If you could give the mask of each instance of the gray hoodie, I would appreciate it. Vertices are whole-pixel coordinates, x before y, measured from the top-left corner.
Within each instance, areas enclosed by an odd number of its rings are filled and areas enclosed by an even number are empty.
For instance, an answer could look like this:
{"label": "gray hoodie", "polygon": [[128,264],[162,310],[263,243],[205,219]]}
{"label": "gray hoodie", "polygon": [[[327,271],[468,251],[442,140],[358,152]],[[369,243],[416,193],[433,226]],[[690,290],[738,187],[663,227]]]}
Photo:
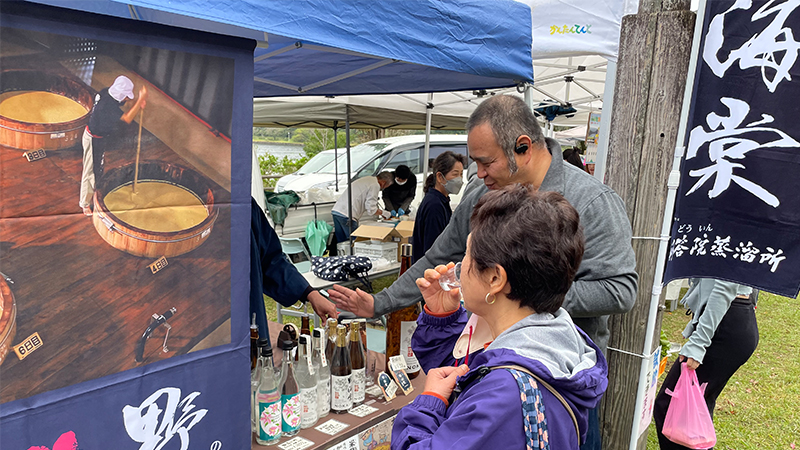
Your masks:
{"label": "gray hoodie", "polygon": [[[548,149],[553,156],[540,190],[554,191],[563,195],[579,213],[586,240],[584,257],[563,305],[578,326],[582,328],[604,353],[609,339],[608,315],[627,313],[635,304],[638,277],[635,271],[635,257],[631,245],[631,227],[622,201],[614,191],[587,173],[562,160],[558,142],[547,138]],[[466,195],[453,213],[451,221],[427,253],[394,283],[374,296],[374,307],[376,316],[400,309],[423,299],[414,281],[422,276],[425,269],[453,261],[461,261],[465,255],[467,238],[470,232],[469,221],[474,205],[489,190],[483,184],[473,189]]]}

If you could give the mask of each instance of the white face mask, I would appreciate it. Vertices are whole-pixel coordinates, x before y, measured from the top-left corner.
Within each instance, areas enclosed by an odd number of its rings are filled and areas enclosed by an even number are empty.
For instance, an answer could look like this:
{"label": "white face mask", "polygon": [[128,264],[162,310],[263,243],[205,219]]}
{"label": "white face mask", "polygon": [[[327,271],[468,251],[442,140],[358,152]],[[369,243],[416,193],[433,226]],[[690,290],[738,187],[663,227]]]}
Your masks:
{"label": "white face mask", "polygon": [[401,182],[396,179],[395,180],[395,184],[401,186],[406,184],[408,180],[405,180]]}

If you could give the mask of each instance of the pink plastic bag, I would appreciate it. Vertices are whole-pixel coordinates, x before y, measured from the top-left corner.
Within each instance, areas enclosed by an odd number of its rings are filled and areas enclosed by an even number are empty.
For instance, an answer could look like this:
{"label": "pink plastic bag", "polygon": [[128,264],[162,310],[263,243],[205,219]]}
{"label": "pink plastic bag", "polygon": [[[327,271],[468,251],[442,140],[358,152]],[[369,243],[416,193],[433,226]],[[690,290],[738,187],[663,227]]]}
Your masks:
{"label": "pink plastic bag", "polygon": [[706,384],[700,385],[695,371],[688,368],[686,363],[681,363],[681,374],[676,384],[674,391],[665,390],[672,398],[666,414],[662,431],[663,435],[671,441],[692,449],[710,449],[716,444],[716,434],[710,414],[703,395]]}

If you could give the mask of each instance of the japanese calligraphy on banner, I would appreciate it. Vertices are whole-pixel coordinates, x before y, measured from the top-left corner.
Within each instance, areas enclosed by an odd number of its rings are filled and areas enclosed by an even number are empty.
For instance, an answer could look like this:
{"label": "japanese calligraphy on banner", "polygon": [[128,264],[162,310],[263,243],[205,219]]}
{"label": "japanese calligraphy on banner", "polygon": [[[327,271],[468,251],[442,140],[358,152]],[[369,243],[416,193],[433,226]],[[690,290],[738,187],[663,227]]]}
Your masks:
{"label": "japanese calligraphy on banner", "polygon": [[800,287],[800,148],[800,123],[796,120],[800,107],[800,92],[796,80],[800,78],[800,66],[797,61],[800,44],[793,36],[800,36],[800,0],[781,2],[718,1],[708,0],[688,125],[688,137],[675,210],[665,280],[692,277],[712,277],[734,281],[786,296],[796,296]]}

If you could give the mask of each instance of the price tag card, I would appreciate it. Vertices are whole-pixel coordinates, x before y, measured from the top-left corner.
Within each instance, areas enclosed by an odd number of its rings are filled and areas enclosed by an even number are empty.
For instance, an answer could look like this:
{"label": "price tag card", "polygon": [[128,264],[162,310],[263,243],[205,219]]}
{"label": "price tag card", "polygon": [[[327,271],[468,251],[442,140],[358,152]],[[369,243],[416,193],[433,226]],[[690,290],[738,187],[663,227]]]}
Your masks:
{"label": "price tag card", "polygon": [[29,354],[37,349],[43,345],[43,343],[40,337],[37,332],[27,338],[21,343],[14,347],[14,351],[20,360],[25,359]]}
{"label": "price tag card", "polygon": [[405,358],[403,355],[398,355],[390,357],[390,368],[396,371],[402,370],[406,370],[407,366]]}
{"label": "price tag card", "polygon": [[321,432],[332,436],[349,427],[349,425],[338,421],[334,419],[331,419],[324,423],[315,427],[316,430]]}
{"label": "price tag card", "polygon": [[154,274],[158,272],[168,265],[168,262],[165,256],[163,256],[148,266],[151,270],[152,273]]}
{"label": "price tag card", "polygon": [[379,385],[374,385],[367,388],[366,387],[365,393],[373,397],[378,397],[382,396],[382,391]]}
{"label": "price tag card", "polygon": [[314,446],[314,442],[298,436],[294,438],[279,445],[278,448],[285,450],[302,450]]}
{"label": "price tag card", "polygon": [[349,413],[358,417],[362,418],[379,410],[371,406],[362,404],[357,407],[350,409]]}
{"label": "price tag card", "polygon": [[329,450],[356,450],[360,449],[359,442],[359,435],[355,435],[329,448]]}
{"label": "price tag card", "polygon": [[398,387],[397,385],[388,374],[382,372],[379,376],[378,383],[380,387],[387,402],[388,402],[395,398]]}

